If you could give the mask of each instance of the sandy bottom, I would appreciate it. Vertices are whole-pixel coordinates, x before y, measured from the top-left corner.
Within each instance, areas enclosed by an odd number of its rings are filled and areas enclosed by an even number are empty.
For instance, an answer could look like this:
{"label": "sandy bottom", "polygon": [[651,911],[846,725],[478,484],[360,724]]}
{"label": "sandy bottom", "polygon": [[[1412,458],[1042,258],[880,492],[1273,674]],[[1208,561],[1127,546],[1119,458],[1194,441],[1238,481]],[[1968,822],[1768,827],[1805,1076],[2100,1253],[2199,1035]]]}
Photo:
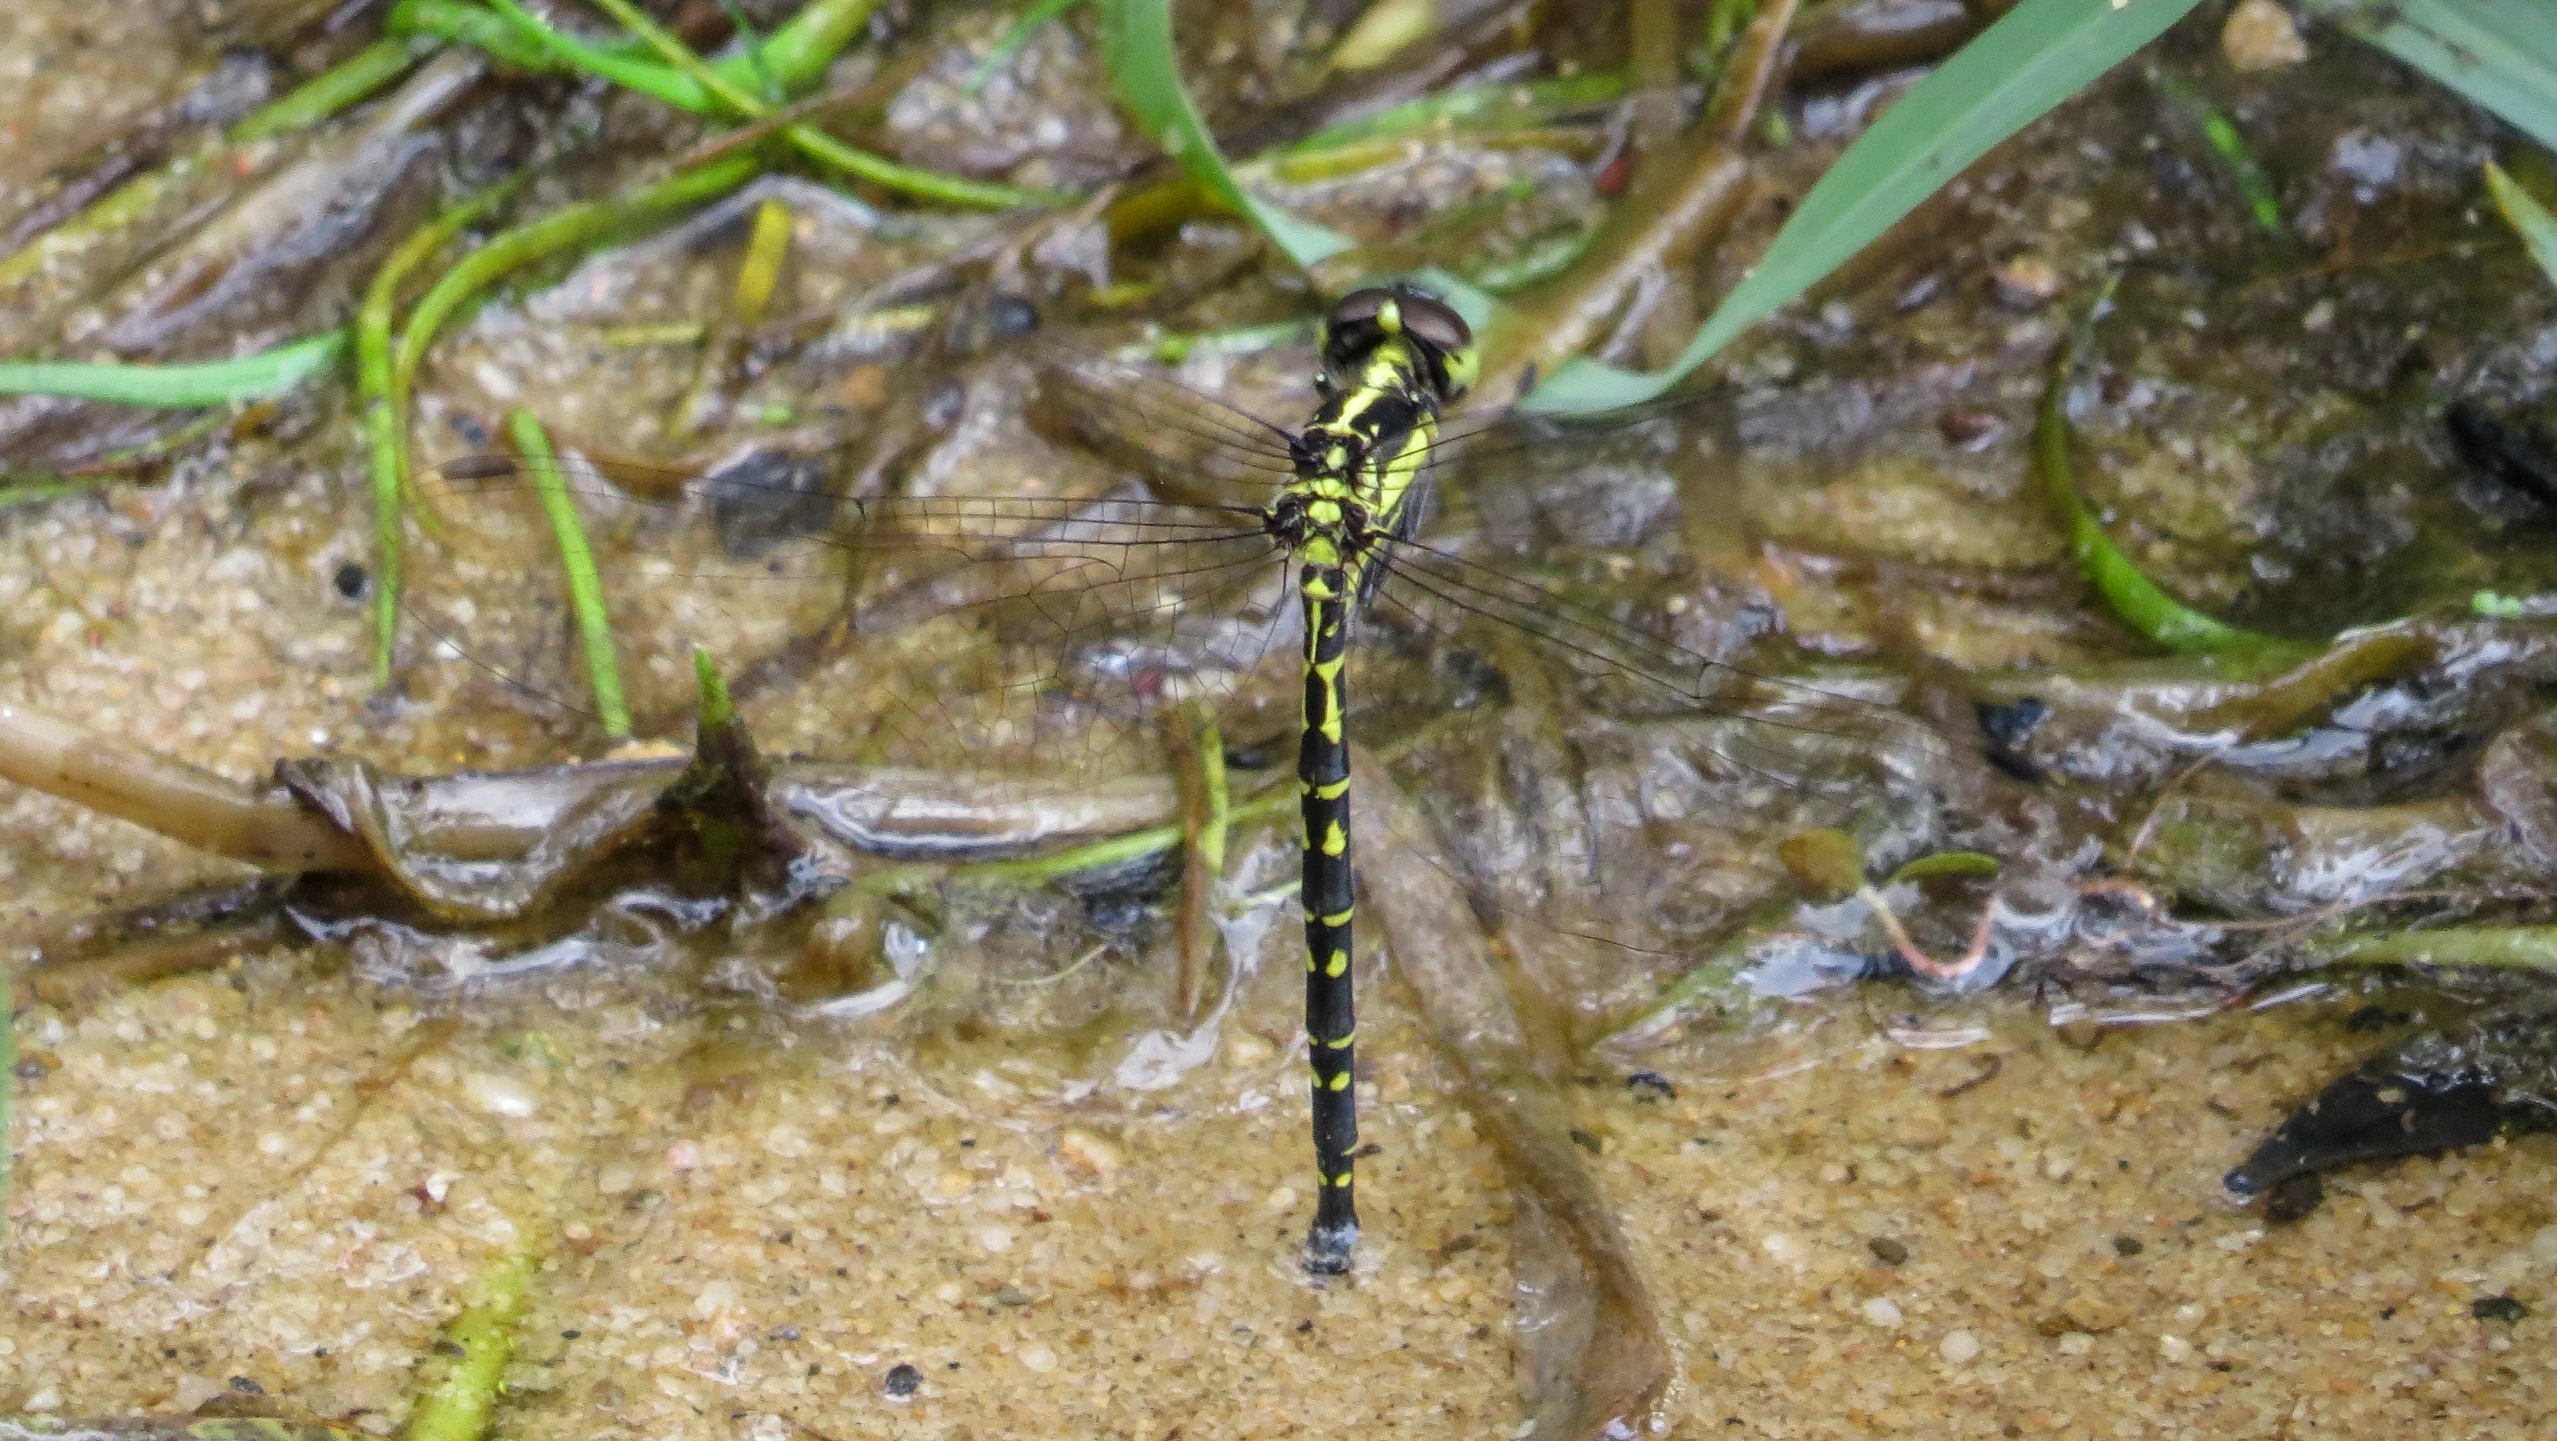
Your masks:
{"label": "sandy bottom", "polygon": [[[1510,1436],[1525,1416],[1509,1371],[1512,1264],[1503,1176],[1390,991],[1371,1006],[1362,1269],[1347,1282],[1310,1283],[1292,1265],[1307,1206],[1296,1061],[1252,1027],[1229,1023],[1214,1054],[1168,1090],[1073,1095],[1070,1068],[1041,1046],[910,1047],[843,1027],[719,1019],[651,984],[562,979],[437,1002],[356,979],[315,957],[282,955],[18,1022],[24,1082],[0,1324],[0,1408],[76,1416],[185,1409],[243,1379],[384,1434],[404,1418],[415,1365],[481,1273],[519,1244],[546,1248],[502,1433],[522,1437],[1014,1437]],[[1671,1436],[2544,1437],[2557,1422],[2549,1319],[2477,1320],[2470,1303],[2503,1292],[2544,1313],[2557,1263],[2557,1143],[2539,1140],[2344,1177],[2314,1218],[2275,1230],[2220,1197],[2216,1178],[2293,1099],[2365,1047],[2330,1005],[2109,1033],[2082,1050],[2013,1004],[1886,1018],[1882,990],[1797,1012],[1781,1034],[1744,1043],[1693,1040],[1654,1057],[1679,1094],[1648,1103],[1613,1085],[1582,1087],[1573,1103],[1682,1354]],[[1275,970],[1246,999],[1279,1000]]]}

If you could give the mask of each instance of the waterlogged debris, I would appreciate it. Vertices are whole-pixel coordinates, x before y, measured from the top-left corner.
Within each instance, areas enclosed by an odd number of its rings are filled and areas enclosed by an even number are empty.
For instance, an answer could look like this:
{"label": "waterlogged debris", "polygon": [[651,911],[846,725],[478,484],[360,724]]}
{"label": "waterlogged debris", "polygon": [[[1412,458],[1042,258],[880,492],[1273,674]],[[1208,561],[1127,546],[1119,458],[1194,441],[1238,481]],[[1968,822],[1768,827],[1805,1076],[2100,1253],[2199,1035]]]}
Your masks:
{"label": "waterlogged debris", "polygon": [[[1442,852],[1368,876],[1368,895],[1400,974],[1416,993],[1438,1044],[1464,1076],[1464,1100],[1513,1177],[1521,1312],[1516,1328],[1517,1366],[1534,1412],[1519,1441],[1589,1441],[1642,1434],[1676,1372],[1658,1315],[1610,1207],[1579,1156],[1555,1086],[1534,1059],[1551,1045],[1530,1034],[1493,968],[1488,939],[1454,878],[1456,866]],[[1413,804],[1388,782],[1371,785],[1368,795],[1379,825],[1414,845],[1430,832]]]}
{"label": "waterlogged debris", "polygon": [[2292,1219],[2314,1205],[2319,1191],[2298,1182],[2351,1163],[2433,1153],[2486,1143],[2507,1134],[2557,1130],[2557,1011],[2495,1014],[2451,1032],[2428,1032],[2332,1082],[2288,1119],[2246,1161],[2224,1178],[2229,1190],[2244,1198],[2282,1194],[2281,1187],[2293,1185],[2282,1208]]}

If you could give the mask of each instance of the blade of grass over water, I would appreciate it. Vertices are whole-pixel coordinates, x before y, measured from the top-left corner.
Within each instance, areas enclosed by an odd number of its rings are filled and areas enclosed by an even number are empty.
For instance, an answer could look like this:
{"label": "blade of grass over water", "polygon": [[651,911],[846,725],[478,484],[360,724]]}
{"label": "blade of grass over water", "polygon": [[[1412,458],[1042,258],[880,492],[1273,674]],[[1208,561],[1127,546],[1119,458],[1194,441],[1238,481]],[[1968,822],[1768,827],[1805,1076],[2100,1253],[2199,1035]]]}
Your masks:
{"label": "blade of grass over water", "polygon": [[386,31],[393,36],[424,36],[470,46],[510,67],[540,73],[560,73],[563,69],[537,40],[527,38],[502,16],[468,0],[400,0],[385,22]]}
{"label": "blade of grass over water", "polygon": [[2557,20],[2544,0],[2354,0],[2320,0],[2316,12],[2336,21],[2343,29],[2424,73],[2551,148],[2557,150]]}
{"label": "blade of grass over water", "polygon": [[2488,190],[2499,212],[2523,240],[2528,251],[2553,285],[2557,285],[2557,219],[2498,165],[2490,161],[2485,167],[2485,178]]}
{"label": "blade of grass over water", "polygon": [[257,399],[289,391],[334,364],[348,341],[347,331],[341,328],[263,352],[224,361],[170,364],[63,362],[0,362],[0,394],[48,395],[148,408],[187,409]]}
{"label": "blade of grass over water", "polygon": [[272,103],[241,119],[226,137],[234,143],[250,143],[310,127],[359,102],[394,81],[437,47],[431,40],[420,38],[379,40]]}
{"label": "blade of grass over water", "polygon": [[2457,926],[2431,930],[2414,930],[2312,943],[2311,954],[2326,964],[2460,967],[2557,971],[2557,926]]}
{"label": "blade of grass over water", "polygon": [[530,469],[539,498],[556,538],[569,585],[571,601],[601,724],[607,735],[618,740],[630,737],[631,724],[596,566],[582,524],[546,432],[530,410],[518,408],[508,415],[509,433]]}
{"label": "blade of grass over water", "polygon": [[1556,372],[1526,400],[1524,408],[1547,413],[1587,413],[1638,403],[1670,388],[1755,323],[1801,295],[1998,144],[2085,87],[2190,11],[2198,0],[2023,0],[1892,105],[1832,164],[1768,247],[1767,258],[1727,295],[1675,362],[1663,371],[1639,374],[1584,361]]}
{"label": "blade of grass over water", "polygon": [[[629,28],[666,61],[662,66],[582,43],[548,25],[513,0],[489,0],[526,38],[542,44],[558,61],[695,113],[759,120],[771,115],[774,107],[752,94],[753,70],[709,64],[625,0],[594,0],[595,5]],[[795,148],[818,163],[889,190],[954,205],[1001,209],[1062,204],[1066,196],[974,180],[910,166],[852,147],[810,124],[784,125],[779,134]],[[797,72],[775,64],[770,71],[777,78],[796,78]]]}
{"label": "blade of grass over water", "polygon": [[1542,124],[1558,113],[1608,105],[1626,94],[1624,76],[1607,70],[1539,80],[1523,84],[1486,84],[1462,86],[1410,101],[1325,128],[1283,147],[1281,155],[1312,153],[1365,140],[1402,136],[1440,127],[1459,128],[1477,125]]}
{"label": "blade of grass over water", "polygon": [[2270,234],[2281,234],[2284,228],[2282,212],[2270,181],[2234,121],[2189,84],[2170,76],[2158,78],[2159,91],[2199,126],[2209,147],[2232,179],[2257,226]]}
{"label": "blade of grass over water", "polygon": [[1104,62],[1121,103],[1174,161],[1219,203],[1251,220],[1296,266],[1309,267],[1352,247],[1349,238],[1249,194],[1236,179],[1181,82],[1171,31],[1169,0],[1103,0]]}
{"label": "blade of grass over water", "polygon": [[599,237],[620,226],[718,197],[760,173],[761,162],[752,155],[737,155],[679,173],[617,199],[574,204],[496,236],[445,273],[417,303],[394,351],[390,396],[393,405],[403,412],[424,354],[445,321],[508,273]]}
{"label": "blade of grass over water", "polygon": [[2082,321],[2071,329],[2054,360],[2031,439],[2031,466],[2054,513],[2067,531],[2070,549],[2080,571],[2117,618],[2151,642],[2173,652],[2283,661],[2299,659],[2304,648],[2286,639],[2229,625],[2183,605],[2154,583],[2109,539],[2099,517],[2077,488],[2069,458],[2071,438],[2065,412],[2069,384],[2090,337],[2094,318],[2109,303],[2110,283]]}
{"label": "blade of grass over water", "polygon": [[377,686],[388,684],[403,577],[404,515],[411,481],[407,466],[406,391],[394,392],[392,334],[397,291],[407,276],[453,240],[460,232],[513,194],[534,172],[522,170],[449,209],[400,243],[369,284],[356,321],[357,385],[361,416],[370,456],[375,508],[376,651],[373,676]]}

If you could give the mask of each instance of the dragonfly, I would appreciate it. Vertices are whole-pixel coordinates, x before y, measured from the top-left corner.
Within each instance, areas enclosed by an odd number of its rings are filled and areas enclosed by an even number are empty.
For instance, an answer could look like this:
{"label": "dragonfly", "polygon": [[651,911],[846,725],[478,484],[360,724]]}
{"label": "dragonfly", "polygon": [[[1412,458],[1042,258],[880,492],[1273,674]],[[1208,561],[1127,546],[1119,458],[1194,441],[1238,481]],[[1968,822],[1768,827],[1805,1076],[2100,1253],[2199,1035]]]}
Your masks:
{"label": "dragonfly", "polygon": [[[1354,290],[1330,306],[1319,327],[1311,413],[1290,429],[1127,365],[1050,346],[1046,366],[1063,376],[1074,429],[1132,450],[1183,489],[1174,499],[1122,485],[1070,495],[1047,474],[1012,480],[1013,495],[911,493],[946,477],[909,477],[908,494],[837,498],[801,464],[769,454],[655,488],[689,488],[675,506],[728,523],[742,508],[787,511],[780,539],[732,537],[701,565],[664,564],[694,591],[726,592],[773,637],[791,632],[784,595],[810,596],[832,626],[907,652],[893,683],[874,665],[845,681],[866,694],[828,702],[816,727],[834,745],[882,762],[969,767],[1061,792],[1091,774],[1161,765],[1158,737],[1177,714],[1274,712],[1292,698],[1304,964],[1304,1017],[1316,1199],[1302,1260],[1317,1275],[1349,1270],[1357,1241],[1355,872],[1351,745],[1356,657],[1385,620],[1434,645],[1475,624],[1502,627],[1582,681],[1628,689],[1657,711],[1749,718],[1721,752],[1737,769],[1776,775],[1799,759],[1755,760],[1746,733],[1839,739],[1853,750],[1916,757],[1941,745],[1924,722],[1871,700],[1744,669],[1423,537],[1454,439],[1482,454],[1526,446],[1543,423],[1512,416],[1467,428],[1448,420],[1480,369],[1478,345],[1460,314],[1424,287],[1403,283]],[[659,505],[587,475],[578,493],[591,509]],[[485,484],[514,468],[466,461],[442,473]],[[1254,689],[1267,661],[1293,660],[1292,683]]]}

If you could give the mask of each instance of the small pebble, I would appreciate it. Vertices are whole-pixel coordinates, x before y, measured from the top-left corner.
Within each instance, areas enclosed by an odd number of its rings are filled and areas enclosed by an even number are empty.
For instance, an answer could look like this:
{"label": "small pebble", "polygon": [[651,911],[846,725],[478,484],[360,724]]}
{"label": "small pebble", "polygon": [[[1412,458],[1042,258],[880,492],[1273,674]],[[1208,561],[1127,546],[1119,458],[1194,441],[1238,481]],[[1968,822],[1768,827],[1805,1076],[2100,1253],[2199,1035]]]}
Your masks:
{"label": "small pebble", "polygon": [[1120,1155],[1115,1147],[1098,1137],[1078,1129],[1069,1129],[1061,1135],[1058,1145],[1059,1160],[1070,1170],[1087,1177],[1105,1178],[1114,1173],[1120,1163]]}
{"label": "small pebble", "polygon": [[909,1399],[916,1395],[920,1389],[921,1375],[915,1366],[905,1363],[899,1363],[887,1372],[882,1383],[885,1394],[891,1398],[900,1400]]}
{"label": "small pebble", "polygon": [[2307,47],[2290,12],[2275,0],[2243,0],[2229,16],[2220,36],[2222,52],[2233,68],[2242,71],[2261,71],[2295,64],[2307,59]]}
{"label": "small pebble", "polygon": [[1947,1334],[1938,1345],[1939,1353],[1946,1362],[1956,1365],[1966,1364],[1980,1355],[1981,1346],[1975,1335],[1967,1330],[1956,1330]]}
{"label": "small pebble", "polygon": [[1007,1306],[1019,1306],[1028,1304],[1032,1298],[1029,1292],[1017,1285],[1007,1284],[996,1292],[995,1299],[999,1304]]}
{"label": "small pebble", "polygon": [[2543,1266],[2557,1267],[2557,1224],[2539,1228],[2533,1235],[2530,1242],[2530,1250],[2534,1259]]}
{"label": "small pebble", "polygon": [[524,1118],[533,1115],[536,1109],[535,1097],[529,1088],[513,1078],[486,1072],[472,1072],[464,1077],[463,1088],[466,1099],[486,1113],[514,1118]]}
{"label": "small pebble", "polygon": [[1901,1309],[1888,1297],[1875,1297],[1865,1301],[1861,1308],[1864,1319],[1876,1327],[1891,1328],[1899,1326],[1904,1318]]}
{"label": "small pebble", "polygon": [[2111,1245],[2118,1256],[2126,1258],[2141,1255],[2144,1249],[2143,1243],[2135,1237],[2127,1235],[2120,1235],[2113,1238]]}
{"label": "small pebble", "polygon": [[2179,1364],[2189,1360],[2194,1352],[2189,1342],[2171,1334],[2164,1334],[2159,1337],[2159,1348],[2161,1356],[2166,1362]]}
{"label": "small pebble", "polygon": [[1962,408],[1949,408],[1939,414],[1937,422],[1939,433],[1948,444],[1964,448],[1974,448],[1986,444],[2004,429],[2004,420],[1993,412]]}
{"label": "small pebble", "polygon": [[1896,1267],[1906,1263],[1910,1254],[1905,1244],[1891,1237],[1873,1237],[1868,1240],[1868,1250],[1883,1264]]}
{"label": "small pebble", "polygon": [[2014,310],[2028,311],[2040,308],[2058,296],[2064,284],[2060,271],[2048,261],[2034,256],[2017,256],[1998,268],[1993,277],[1993,286],[1998,302]]}
{"label": "small pebble", "polygon": [[1044,1373],[1055,1370],[1059,1359],[1050,1347],[1042,1343],[1033,1342],[1023,1347],[1018,1354],[1018,1358],[1025,1367],[1033,1372]]}

